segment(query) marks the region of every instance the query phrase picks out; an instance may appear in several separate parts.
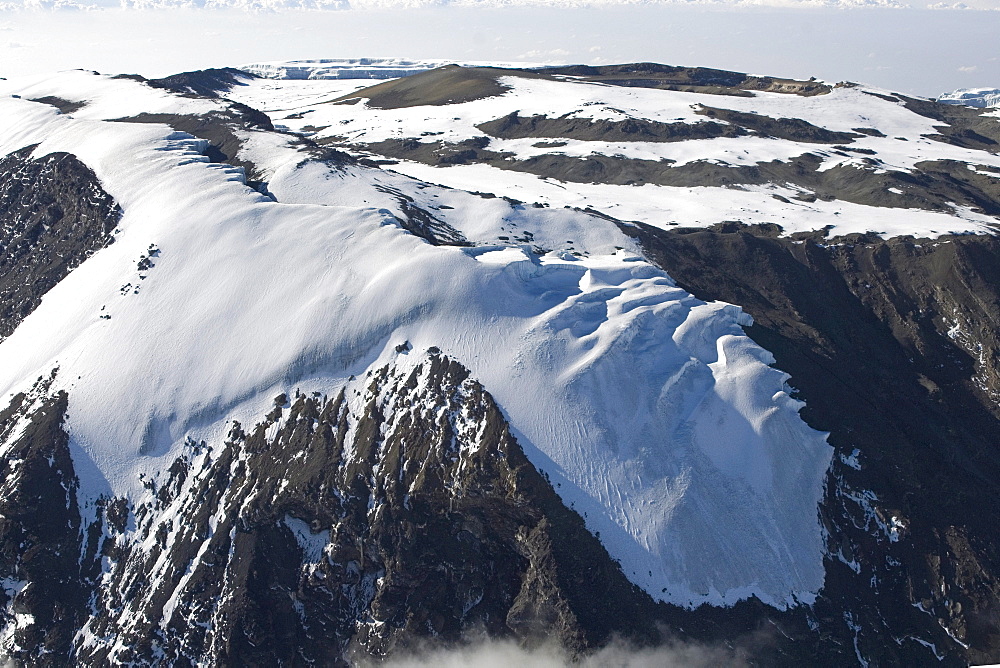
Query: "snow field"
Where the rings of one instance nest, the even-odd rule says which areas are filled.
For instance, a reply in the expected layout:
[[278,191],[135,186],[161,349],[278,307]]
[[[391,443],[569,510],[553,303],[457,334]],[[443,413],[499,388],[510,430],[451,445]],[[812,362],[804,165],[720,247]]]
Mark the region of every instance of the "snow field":
[[[53,367],[60,368],[54,389],[67,389],[70,399],[68,430],[85,497],[107,494],[142,496],[139,473],[155,476],[173,460],[186,438],[218,443],[234,419],[251,425],[270,408],[274,395],[296,389],[333,394],[353,377],[390,361],[413,365],[431,345],[464,364],[497,400],[530,460],[549,476],[564,502],[581,514],[631,579],[656,598],[685,606],[730,605],[751,594],[779,607],[812,600],[823,581],[823,543],[816,511],[832,452],[823,435],[804,424],[771,357],[742,333],[750,318],[734,305],[699,302],[644,259],[613,224],[575,211],[536,209],[434,187],[372,168],[293,165],[287,139],[255,133],[246,146],[270,172],[277,203],[246,187],[240,170],[208,163],[199,153],[206,144],[163,126],[89,120],[22,99],[0,98],[0,146],[7,152],[41,141],[34,155],[70,151],[91,167],[125,212],[114,244],[96,254],[46,295],[42,303],[0,347],[0,394],[7,398]],[[401,229],[387,186],[455,208],[436,211],[477,246],[435,247]],[[535,230],[535,244],[495,241],[505,226]],[[135,261],[153,245],[160,251],[142,280]],[[414,348],[403,361],[394,348],[405,340]]]
[[[233,98],[265,110],[275,110],[276,121],[297,132],[308,126],[326,128],[314,133],[314,138],[341,137],[356,145],[406,137],[428,142],[455,142],[484,135],[475,125],[516,112],[522,117],[537,115],[618,121],[630,118],[669,123],[698,123],[712,119],[694,112],[701,106],[756,113],[774,118],[799,118],[817,126],[839,132],[875,127],[887,136],[855,138],[850,147],[876,152],[877,171],[911,171],[920,161],[951,160],[995,168],[1000,167],[1000,156],[926,139],[924,135],[935,135],[940,122],[912,113],[902,105],[869,94],[889,95],[889,91],[859,87],[835,87],[830,94],[811,97],[759,92],[749,98],[610,86],[571,80],[553,81],[506,77],[501,80],[512,89],[498,96],[460,104],[384,110],[369,107],[364,100],[352,105],[325,103],[350,91],[345,82],[335,82],[328,97],[321,93],[326,82],[258,81],[232,91]],[[931,237],[949,233],[991,232],[997,220],[962,207],[946,212],[859,205],[844,201],[782,202],[773,195],[791,199],[803,191],[792,185],[701,187],[630,186],[566,183],[479,164],[433,167],[404,160],[390,169],[433,183],[466,190],[481,190],[486,182],[494,193],[555,206],[591,207],[623,220],[641,221],[658,226],[707,226],[736,218],[748,223],[778,223],[789,234],[831,227],[831,235],[874,232],[886,237],[908,234]],[[671,160],[676,166],[702,160],[741,167],[776,160],[787,161],[810,152],[823,158],[822,171],[842,165],[870,169],[866,154],[840,155],[831,145],[755,136],[664,142],[610,142],[563,139],[564,147],[535,146],[555,139],[491,139],[487,150],[512,153],[518,161],[549,153],[579,157],[602,155],[647,160]],[[291,114],[303,114],[301,119],[280,119]]]

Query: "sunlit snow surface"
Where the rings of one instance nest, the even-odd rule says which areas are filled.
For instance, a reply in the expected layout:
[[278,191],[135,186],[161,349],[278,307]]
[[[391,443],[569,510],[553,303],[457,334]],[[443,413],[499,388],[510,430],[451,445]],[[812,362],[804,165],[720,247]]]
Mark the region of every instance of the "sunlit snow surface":
[[948,93],[943,94],[937,99],[944,103],[963,105],[979,108],[996,107],[1000,107],[1000,89],[996,88],[977,88],[973,89],[961,89]]
[[[772,357],[742,333],[750,319],[735,306],[697,301],[641,257],[636,246],[611,223],[573,210],[523,207],[421,183],[405,176],[362,166],[340,170],[302,159],[283,134],[248,133],[246,150],[268,173],[277,203],[245,186],[242,171],[206,162],[203,142],[159,125],[104,121],[146,110],[205,111],[217,103],[175,97],[133,82],[71,71],[51,78],[0,82],[0,155],[38,142],[34,155],[68,151],[90,166],[125,212],[114,244],[94,255],[46,295],[42,303],[0,347],[0,403],[58,365],[57,386],[70,392],[68,430],[85,501],[103,493],[142,495],[138,474],[155,475],[171,463],[186,437],[219,443],[233,418],[250,425],[270,408],[274,395],[297,389],[332,394],[352,376],[384,363],[414,364],[431,345],[460,362],[495,396],[531,462],[548,474],[562,499],[580,513],[630,578],[655,597],[685,606],[731,604],[752,594],[778,607],[813,599],[824,579],[822,531],[816,515],[831,454],[824,435],[805,426]],[[447,202],[446,220],[477,245],[466,248],[433,246],[401,229],[387,188],[396,188],[424,206]],[[91,103],[71,116],[27,98],[49,95]],[[532,230],[546,254],[497,238],[511,227]],[[153,243],[160,251],[145,279],[139,281],[136,261]],[[407,340],[413,352],[395,352]]]
[[[700,105],[756,113],[774,118],[796,118],[839,133],[876,126],[884,135],[855,138],[850,148],[876,152],[882,170],[910,171],[923,160],[950,160],[1000,168],[1000,155],[945,144],[924,137],[937,134],[940,122],[911,112],[902,105],[865,92],[888,93],[877,89],[835,88],[830,94],[811,97],[759,92],[748,98],[511,77],[501,79],[511,89],[502,95],[460,104],[381,110],[364,104],[331,104],[327,103],[366,85],[363,81],[309,81],[259,80],[232,90],[232,98],[267,111],[276,123],[297,130],[320,128],[313,138],[340,137],[356,145],[398,138],[453,142],[484,135],[475,125],[517,112],[522,118],[535,115],[619,121],[630,118],[668,123],[705,121],[707,117],[694,113]],[[556,206],[591,207],[622,220],[639,221],[658,226],[707,226],[735,218],[746,223],[778,223],[787,234],[830,227],[831,235],[874,232],[886,237],[908,234],[933,237],[947,233],[986,232],[995,229],[998,220],[960,206],[949,212],[866,206],[840,200],[806,202],[793,199],[803,191],[795,185],[750,185],[737,188],[641,186],[567,183],[481,164],[435,167],[405,160],[389,168],[430,182],[473,191],[485,189],[529,202],[542,202]],[[622,156],[632,159],[675,161],[676,167],[699,159],[741,167],[776,160],[787,161],[808,153],[823,156],[822,170],[842,165],[865,166],[866,154],[845,155],[834,146],[757,136],[665,142],[611,142],[562,139],[565,145],[553,149],[540,139],[491,140],[487,149],[524,159],[550,152],[581,158],[591,155]]]

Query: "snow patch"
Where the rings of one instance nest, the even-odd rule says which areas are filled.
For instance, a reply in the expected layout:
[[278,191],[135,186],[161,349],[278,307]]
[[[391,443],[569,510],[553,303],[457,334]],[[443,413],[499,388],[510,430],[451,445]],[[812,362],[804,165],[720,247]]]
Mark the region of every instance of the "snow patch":
[[318,563],[322,558],[325,547],[330,543],[331,537],[330,530],[314,532],[307,523],[302,520],[286,515],[283,522],[290,529],[303,552],[304,563]]

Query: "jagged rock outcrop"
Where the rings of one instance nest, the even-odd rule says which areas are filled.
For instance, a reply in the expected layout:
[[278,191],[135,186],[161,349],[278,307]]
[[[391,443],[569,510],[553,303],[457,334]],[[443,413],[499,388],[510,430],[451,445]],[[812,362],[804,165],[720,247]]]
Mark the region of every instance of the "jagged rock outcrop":
[[6,446],[0,509],[0,559],[7,595],[5,624],[13,657],[37,665],[97,664],[252,665],[263,663],[341,665],[352,655],[381,657],[426,637],[454,643],[475,632],[529,643],[556,640],[576,653],[598,646],[620,633],[649,643],[660,639],[651,599],[628,581],[578,515],[563,505],[548,482],[525,458],[494,401],[460,364],[434,351],[416,363],[383,366],[328,397],[301,394],[277,397],[272,411],[251,430],[234,423],[224,443],[191,442],[162,476],[143,478],[146,493],[140,501],[103,497],[80,509],[76,501],[78,483],[61,424],[67,408],[67,395],[46,396],[48,384],[42,380],[29,397],[19,396],[3,415],[4,439],[21,430]]
[[181,73],[158,79],[145,80],[147,84],[154,87],[167,89],[178,93],[204,97],[216,98],[229,91],[233,86],[244,85],[247,80],[257,78],[254,74],[238,69],[228,68],[217,68]]
[[121,210],[110,195],[104,191],[93,171],[71,154],[53,153],[37,158],[31,157],[36,146],[29,146],[0,159],[0,339],[10,335],[21,320],[35,309],[43,295],[92,254],[113,241],[112,234],[121,216]]
[[0,461],[0,584],[0,616],[2,652],[20,665],[55,666],[66,665],[76,630],[84,623],[89,592],[86,585],[94,575],[96,564],[81,553],[81,517],[77,499],[78,483],[68,445],[68,437],[62,428],[68,397],[62,392],[48,395],[55,372],[49,378],[39,378],[30,392],[18,394],[0,414],[0,442],[5,443]]

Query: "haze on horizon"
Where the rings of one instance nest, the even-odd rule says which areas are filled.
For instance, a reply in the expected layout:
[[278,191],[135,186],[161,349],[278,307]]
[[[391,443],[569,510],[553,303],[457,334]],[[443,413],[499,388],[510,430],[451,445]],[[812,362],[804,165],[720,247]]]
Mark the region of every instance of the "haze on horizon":
[[[187,70],[273,60],[360,57],[397,57],[477,61],[516,61],[599,64],[642,61],[709,67],[776,76],[859,82],[928,97],[963,87],[1000,87],[1000,58],[994,37],[1000,33],[1000,11],[829,6],[753,6],[722,3],[602,4],[578,7],[519,4],[501,7],[460,5],[406,6],[406,0],[387,0],[381,8],[340,10],[295,9],[260,11],[232,8],[178,7],[155,9],[102,8],[95,10],[22,8],[26,3],[0,5],[0,61],[0,76],[7,77],[73,68],[156,77]],[[981,0],[977,7],[1000,6],[1000,0]],[[896,0],[874,0],[884,5]]]

